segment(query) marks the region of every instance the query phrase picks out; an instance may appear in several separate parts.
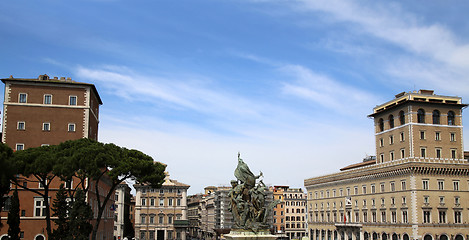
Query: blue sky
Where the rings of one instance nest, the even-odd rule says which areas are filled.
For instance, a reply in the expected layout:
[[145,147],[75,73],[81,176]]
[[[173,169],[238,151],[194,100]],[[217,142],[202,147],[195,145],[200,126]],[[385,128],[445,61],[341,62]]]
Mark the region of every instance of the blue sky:
[[469,7],[468,1],[359,1],[339,0],[317,1],[237,0],[125,1],[112,0],[80,1],[0,1],[0,77],[5,78],[9,76],[31,78],[46,74],[95,84],[104,103],[101,108],[99,140],[138,149],[167,164],[170,177],[191,185],[190,193],[202,192],[206,185],[228,185],[233,176],[238,150],[253,172],[263,171],[267,184],[303,187],[303,179],[338,171],[340,167],[361,161],[364,156],[375,154],[373,123],[367,116],[374,106],[392,99],[399,92],[433,88],[437,94],[462,96],[465,103],[469,97],[469,23],[466,12]]

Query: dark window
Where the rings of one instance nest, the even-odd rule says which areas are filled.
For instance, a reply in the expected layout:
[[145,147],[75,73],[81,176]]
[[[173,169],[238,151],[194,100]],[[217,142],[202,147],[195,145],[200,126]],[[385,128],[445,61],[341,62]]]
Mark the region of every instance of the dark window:
[[380,131],[383,131],[384,129],[384,122],[382,118],[380,118],[379,121],[379,127]]
[[405,116],[404,111],[400,111],[399,114],[399,120],[401,125],[405,124]]
[[440,124],[440,112],[438,110],[434,110],[432,116],[433,120],[433,124]]
[[447,118],[448,122],[448,125],[455,125],[455,115],[453,111],[449,111],[447,116],[448,120]]
[[394,117],[395,116],[391,115],[389,117],[389,124],[390,128],[394,128]]
[[419,109],[417,113],[417,119],[418,123],[425,123],[425,111],[423,109]]

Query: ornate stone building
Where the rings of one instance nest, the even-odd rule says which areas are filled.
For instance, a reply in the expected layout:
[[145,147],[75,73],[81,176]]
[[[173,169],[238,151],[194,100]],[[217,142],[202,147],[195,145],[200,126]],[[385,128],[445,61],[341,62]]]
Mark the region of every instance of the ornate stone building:
[[463,143],[462,110],[466,106],[459,97],[441,96],[427,90],[421,90],[418,92],[400,93],[392,100],[376,107],[370,115],[374,120],[377,158],[366,158],[363,162],[344,167],[337,173],[306,179],[305,184],[308,194],[308,226],[311,239],[316,240],[389,240],[408,240],[412,239],[433,240],[467,240],[469,236],[469,163],[464,157]]
[[173,240],[185,240],[187,231],[189,226],[189,221],[187,215],[188,208],[187,205],[187,190],[190,186],[169,178],[168,174],[161,188],[157,189],[152,188],[146,185],[136,184],[134,186],[136,190],[135,219],[135,235],[137,239],[144,240]]

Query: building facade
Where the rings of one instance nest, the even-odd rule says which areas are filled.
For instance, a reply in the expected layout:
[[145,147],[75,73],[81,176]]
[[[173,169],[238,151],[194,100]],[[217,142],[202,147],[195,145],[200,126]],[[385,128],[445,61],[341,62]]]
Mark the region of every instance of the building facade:
[[274,209],[274,222],[273,224],[275,233],[289,239],[300,239],[307,235],[306,226],[306,195],[301,188],[291,188],[288,186],[273,186],[273,195],[274,199],[281,201]]
[[157,189],[152,188],[146,185],[136,184],[134,186],[136,190],[135,219],[135,238],[142,240],[169,240],[173,239],[178,240],[185,240],[189,226],[189,222],[187,214],[188,209],[187,204],[187,190],[190,186],[169,178],[168,173],[161,188]]
[[114,218],[114,237],[117,239],[124,239],[124,237],[129,237],[130,233],[129,234],[129,229],[134,227],[130,221],[131,201],[131,190],[127,183],[122,183],[117,186],[115,191]]
[[318,240],[358,240],[410,240],[467,240],[469,236],[469,200],[469,163],[464,157],[462,133],[462,109],[467,106],[459,97],[434,95],[433,91],[422,90],[418,92],[400,93],[392,100],[376,107],[370,115],[374,120],[377,158],[366,158],[363,162],[342,168],[341,172],[304,180],[308,195],[308,228],[311,239]]
[[[17,151],[29,148],[47,145],[55,145],[65,141],[83,138],[89,138],[97,140],[99,119],[99,107],[102,103],[99,94],[93,84],[78,82],[74,81],[69,78],[50,78],[46,75],[41,75],[36,79],[10,77],[2,80],[5,85],[4,94],[2,129],[2,142]],[[47,239],[44,199],[18,185],[18,191],[20,203],[22,237],[26,239],[35,239],[40,240]],[[111,239],[113,235],[113,212],[105,210],[98,232],[98,239]],[[21,184],[35,190],[42,191],[42,187],[34,177],[21,177]],[[55,179],[50,183],[49,191],[50,203],[55,199],[55,195],[62,181]],[[98,196],[91,189],[87,196],[87,200],[95,212],[97,218],[96,200]],[[8,227],[2,227],[0,231],[0,239],[6,237]],[[4,208],[0,215],[4,221],[7,217],[7,212]],[[111,188],[104,183],[100,188],[104,190]],[[68,184],[68,187],[73,187],[73,181]],[[109,208],[113,203],[113,198],[109,203]]]

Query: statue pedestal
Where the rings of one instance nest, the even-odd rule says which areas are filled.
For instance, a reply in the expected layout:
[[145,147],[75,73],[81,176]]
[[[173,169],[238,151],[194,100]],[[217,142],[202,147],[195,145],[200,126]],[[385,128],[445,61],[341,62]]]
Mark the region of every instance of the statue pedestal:
[[231,230],[229,234],[225,234],[224,237],[228,240],[273,240],[277,239],[277,236],[275,235],[270,234],[270,231],[266,230],[255,233],[249,230]]

